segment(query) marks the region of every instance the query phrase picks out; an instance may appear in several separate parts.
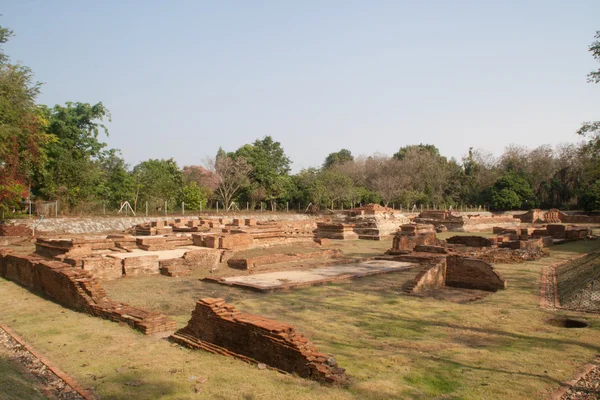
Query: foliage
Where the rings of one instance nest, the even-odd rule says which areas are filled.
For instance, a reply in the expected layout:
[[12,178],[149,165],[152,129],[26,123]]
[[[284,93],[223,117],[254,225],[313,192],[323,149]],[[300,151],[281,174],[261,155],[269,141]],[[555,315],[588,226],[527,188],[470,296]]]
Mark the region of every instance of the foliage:
[[[3,212],[10,207],[17,206],[21,199],[28,196],[27,188],[31,184],[34,173],[42,167],[46,159],[46,154],[44,146],[52,142],[53,136],[45,132],[47,122],[42,112],[35,102],[40,90],[40,84],[34,82],[31,70],[25,66],[11,64],[3,49],[0,47],[0,207]],[[5,44],[12,35],[12,31],[6,28],[0,27],[0,44]]]
[[108,131],[102,121],[106,119],[110,120],[110,112],[100,103],[95,104],[67,102],[65,106],[56,105],[52,108],[42,107],[48,121],[47,131],[57,139],[46,147],[48,158],[45,168],[36,175],[36,189],[47,198],[60,200],[63,206],[71,207],[84,200],[96,199],[102,196],[103,176],[101,159],[103,156],[112,157],[102,152],[106,145],[97,138],[101,132],[108,135]]
[[137,205],[146,200],[151,208],[163,209],[166,200],[168,208],[173,208],[181,197],[181,192],[184,186],[184,180],[183,175],[176,162],[172,159],[150,159],[135,166],[133,170],[133,178],[135,191],[134,200],[135,210],[137,210]]
[[225,154],[220,148],[219,151],[214,159],[207,160],[206,165],[208,169],[212,172],[211,176],[212,182],[215,188],[215,194],[223,203],[225,207],[229,206],[234,197],[239,193],[241,189],[249,184],[249,177],[253,170],[251,165],[247,162],[245,158],[234,158]]
[[327,156],[323,164],[323,168],[326,169],[331,167],[337,164],[342,164],[349,161],[353,161],[354,158],[349,150],[345,149],[341,149],[341,150],[337,152],[331,153]]
[[274,141],[271,136],[266,136],[261,140],[257,140],[252,144],[247,144],[238,149],[235,153],[231,155],[234,158],[243,158],[251,168],[250,180],[264,189],[265,200],[270,201],[272,206],[277,199],[285,198],[288,194],[291,182],[289,178],[289,174],[291,161],[285,153],[279,142]]
[[585,211],[589,211],[600,210],[600,181],[596,181],[590,185],[583,191],[579,197],[579,203]]
[[420,144],[418,145],[411,145],[405,146],[400,148],[399,151],[394,154],[393,157],[399,160],[403,160],[408,154],[412,152],[427,153],[434,157],[440,156],[439,150],[435,145],[427,144]]
[[198,211],[206,207],[207,199],[206,192],[193,181],[189,182],[183,187],[181,195],[181,200],[185,205],[185,209],[192,211]]
[[135,183],[132,175],[128,170],[128,166],[122,158],[117,155],[120,152],[111,149],[103,154],[100,163],[100,169],[102,173],[101,184],[98,191],[110,207],[116,207],[125,201],[133,201],[135,196]]
[[491,207],[497,210],[508,210],[520,208],[530,209],[537,206],[536,200],[532,189],[528,182],[520,176],[512,172],[508,172],[499,178],[491,189],[490,194]]

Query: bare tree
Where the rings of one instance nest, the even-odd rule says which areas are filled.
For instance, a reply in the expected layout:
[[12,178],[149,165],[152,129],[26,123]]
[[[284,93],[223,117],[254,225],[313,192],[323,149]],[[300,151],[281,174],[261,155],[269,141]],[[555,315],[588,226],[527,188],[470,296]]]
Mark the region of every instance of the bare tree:
[[205,161],[206,168],[212,172],[210,177],[215,188],[214,192],[222,201],[224,206],[228,206],[236,194],[245,186],[249,184],[249,178],[252,168],[243,158],[238,158],[234,159],[224,154],[220,154],[214,158],[210,158]]
[[366,178],[369,189],[376,191],[381,197],[386,208],[390,202],[406,185],[406,176],[402,170],[402,162],[395,158],[391,158],[380,154],[375,154],[365,161]]

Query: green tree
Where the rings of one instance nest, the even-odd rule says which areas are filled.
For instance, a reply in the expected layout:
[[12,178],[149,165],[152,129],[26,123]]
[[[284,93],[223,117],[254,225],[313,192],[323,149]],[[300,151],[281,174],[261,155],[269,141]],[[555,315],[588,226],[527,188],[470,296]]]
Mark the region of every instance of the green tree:
[[354,158],[350,151],[346,149],[342,149],[337,152],[331,153],[327,156],[323,164],[323,168],[326,169],[331,167],[337,164],[342,164],[349,161],[353,161]]
[[[54,140],[53,136],[45,132],[47,122],[42,111],[35,103],[41,85],[33,80],[33,75],[30,69],[21,65],[11,64],[2,47],[0,47],[0,208],[3,212],[9,208],[18,205],[21,199],[28,195],[28,188],[32,183],[34,174],[41,169],[46,159],[45,146]],[[0,26],[0,45],[6,43],[13,34],[11,30]]]
[[181,195],[181,200],[185,205],[185,209],[193,211],[198,211],[206,207],[207,199],[206,193],[196,182],[192,181],[186,184],[183,188]]
[[122,202],[127,201],[133,202],[135,195],[135,186],[132,174],[128,173],[128,166],[122,158],[118,156],[118,150],[109,150],[101,157],[100,164],[100,168],[103,175],[100,188],[98,190],[101,195],[103,200],[111,207],[115,207],[120,206]]
[[427,144],[421,144],[417,145],[408,145],[400,148],[399,151],[394,154],[393,157],[399,160],[402,160],[411,152],[417,151],[418,152],[428,153],[433,156],[437,157],[441,156],[439,150],[435,145]]
[[537,204],[532,188],[526,180],[520,176],[512,172],[508,172],[498,179],[490,191],[490,200],[492,208],[499,210],[508,210],[520,208],[535,208]]
[[151,208],[161,209],[166,201],[172,206],[166,205],[170,208],[175,207],[181,197],[181,193],[184,187],[184,179],[183,174],[173,159],[150,159],[135,166],[133,170],[133,177],[135,188],[134,204],[136,211],[138,204],[147,201]]
[[101,158],[106,154],[102,151],[107,145],[98,139],[101,132],[108,136],[108,130],[102,122],[106,119],[110,121],[110,112],[100,103],[95,104],[67,102],[65,106],[57,105],[52,108],[43,108],[49,122],[47,132],[53,135],[57,140],[51,143],[47,147],[48,160],[44,169],[37,177],[38,184],[37,188],[46,198],[62,200],[63,206],[72,207],[82,201],[95,200],[102,196],[101,190],[103,186],[104,175],[101,166]]
[[271,136],[266,136],[261,140],[257,140],[252,144],[247,144],[238,149],[233,155],[232,153],[233,158],[244,158],[252,168],[250,177],[253,182],[264,189],[265,200],[270,201],[273,210],[276,201],[280,199],[285,199],[289,194],[292,184],[289,174],[291,161],[285,153],[279,142],[274,141]]

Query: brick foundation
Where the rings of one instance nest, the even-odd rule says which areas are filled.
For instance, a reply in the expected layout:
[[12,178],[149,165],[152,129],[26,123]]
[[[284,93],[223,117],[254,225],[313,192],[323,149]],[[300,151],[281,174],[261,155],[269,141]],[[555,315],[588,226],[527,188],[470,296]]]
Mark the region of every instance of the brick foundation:
[[201,349],[214,353],[231,356],[253,363],[263,363],[272,368],[284,372],[293,373],[305,378],[328,383],[343,384],[348,381],[343,368],[338,368],[335,359],[317,351],[313,344],[290,325],[250,314],[241,313],[222,299],[205,298],[198,301],[187,326],[171,336],[170,339],[186,347]]
[[33,292],[39,293],[68,308],[115,321],[124,322],[136,329],[146,334],[172,330],[176,329],[176,323],[163,315],[128,306],[128,305],[116,302],[108,298],[98,279],[88,271],[70,265],[59,261],[46,260],[36,256],[17,256],[4,252],[0,252],[0,275],[4,278],[19,284]]

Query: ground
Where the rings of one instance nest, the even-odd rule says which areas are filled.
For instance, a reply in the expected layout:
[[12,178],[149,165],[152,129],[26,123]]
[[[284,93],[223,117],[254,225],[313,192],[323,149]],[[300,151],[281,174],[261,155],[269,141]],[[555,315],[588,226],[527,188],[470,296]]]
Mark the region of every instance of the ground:
[[[70,374],[85,387],[92,387],[102,398],[121,399],[203,399],[316,399],[429,399],[433,398],[456,399],[521,399],[544,398],[562,382],[570,379],[581,365],[592,360],[600,350],[600,316],[547,310],[539,307],[540,272],[542,266],[600,248],[600,241],[586,241],[551,247],[550,257],[533,262],[495,266],[508,281],[508,289],[472,302],[458,302],[400,294],[397,287],[404,278],[401,272],[294,290],[265,294],[199,281],[203,273],[177,278],[160,276],[122,279],[105,284],[109,297],[172,316],[181,328],[187,323],[196,300],[202,297],[223,297],[240,310],[290,323],[314,342],[321,351],[334,354],[339,364],[353,380],[349,388],[334,388],[253,366],[231,358],[185,349],[158,338],[145,336],[123,326],[69,310],[43,299],[8,281],[0,280],[0,322],[9,326],[64,371]],[[333,241],[330,247],[342,249],[347,256],[361,257],[379,254],[391,246],[391,241]],[[547,319],[565,315],[586,318],[590,328],[568,329],[548,325]]]

